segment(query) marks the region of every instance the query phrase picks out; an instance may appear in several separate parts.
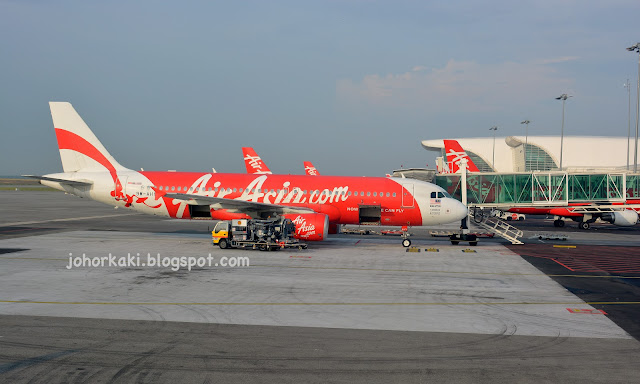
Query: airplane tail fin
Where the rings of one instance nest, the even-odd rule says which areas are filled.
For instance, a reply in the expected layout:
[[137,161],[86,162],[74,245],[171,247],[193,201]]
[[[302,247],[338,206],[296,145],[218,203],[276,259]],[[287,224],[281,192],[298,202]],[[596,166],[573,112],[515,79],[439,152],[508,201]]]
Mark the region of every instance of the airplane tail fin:
[[320,175],[320,174],[311,162],[305,161],[304,162],[305,173],[308,175]]
[[79,115],[70,103],[66,102],[50,102],[50,108],[59,148],[63,168],[64,172],[70,172],[100,170],[106,169],[113,173],[119,170],[127,170],[112,157]]
[[460,166],[460,162],[464,157],[467,161],[467,168],[469,172],[479,172],[479,170],[475,164],[463,149],[459,143],[455,140],[443,140],[447,159],[448,166],[450,173],[458,173]]
[[263,161],[257,154],[252,147],[243,147],[242,149],[246,167],[247,173],[252,174],[272,174],[272,173]]

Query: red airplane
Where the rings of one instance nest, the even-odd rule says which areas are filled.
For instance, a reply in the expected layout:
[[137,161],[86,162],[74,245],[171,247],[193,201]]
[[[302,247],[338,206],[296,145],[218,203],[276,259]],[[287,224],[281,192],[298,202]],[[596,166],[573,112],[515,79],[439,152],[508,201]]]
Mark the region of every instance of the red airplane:
[[[184,219],[223,220],[245,218],[288,217],[296,223],[296,237],[307,240],[325,240],[330,224],[377,224],[395,226],[425,226],[458,222],[467,217],[467,208],[441,188],[433,184],[412,179],[399,178],[252,174],[207,173],[197,172],[161,172],[135,171],[118,164],[68,102],[51,102],[50,106],[64,172],[34,177],[40,179],[42,184],[80,196],[90,198],[104,203],[155,215]],[[404,239],[403,246],[410,246],[410,240]]]

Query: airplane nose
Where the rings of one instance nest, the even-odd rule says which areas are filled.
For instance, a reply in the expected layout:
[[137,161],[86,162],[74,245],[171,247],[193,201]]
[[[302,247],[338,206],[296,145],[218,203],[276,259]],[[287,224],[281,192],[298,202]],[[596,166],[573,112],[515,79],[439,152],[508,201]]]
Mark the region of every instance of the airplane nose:
[[468,213],[468,209],[465,205],[460,202],[456,200],[452,199],[454,204],[453,205],[452,212],[454,216],[457,220],[461,220],[467,217]]

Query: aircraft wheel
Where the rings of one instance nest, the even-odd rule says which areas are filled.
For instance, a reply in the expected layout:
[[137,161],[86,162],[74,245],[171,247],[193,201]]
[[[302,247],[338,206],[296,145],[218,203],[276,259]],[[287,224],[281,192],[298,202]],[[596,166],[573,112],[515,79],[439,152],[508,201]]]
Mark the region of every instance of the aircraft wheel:
[[451,244],[454,245],[458,245],[459,243],[459,241],[457,241],[451,240]]
[[477,246],[478,242],[476,241],[473,241],[469,242],[470,246]]
[[410,246],[411,245],[411,241],[408,239],[404,239],[402,242],[403,247],[405,247],[405,248]]
[[554,226],[556,227],[560,227],[560,228],[565,226],[565,224],[564,220],[555,220],[554,222]]
[[579,224],[579,228],[584,230],[588,230],[590,228],[590,224],[587,222],[580,222]]
[[218,244],[221,249],[225,249],[229,247],[229,245],[226,239],[221,239]]

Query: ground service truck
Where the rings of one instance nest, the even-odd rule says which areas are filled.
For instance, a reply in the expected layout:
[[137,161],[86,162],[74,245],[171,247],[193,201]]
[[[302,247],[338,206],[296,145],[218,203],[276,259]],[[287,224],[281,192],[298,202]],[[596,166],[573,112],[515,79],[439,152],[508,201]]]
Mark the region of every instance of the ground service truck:
[[236,248],[244,248],[248,247],[265,251],[271,251],[286,248],[291,248],[306,249],[308,245],[294,238],[295,232],[295,225],[290,219],[280,218],[261,220],[237,219],[218,222],[212,232],[213,245],[218,245],[221,249]]

